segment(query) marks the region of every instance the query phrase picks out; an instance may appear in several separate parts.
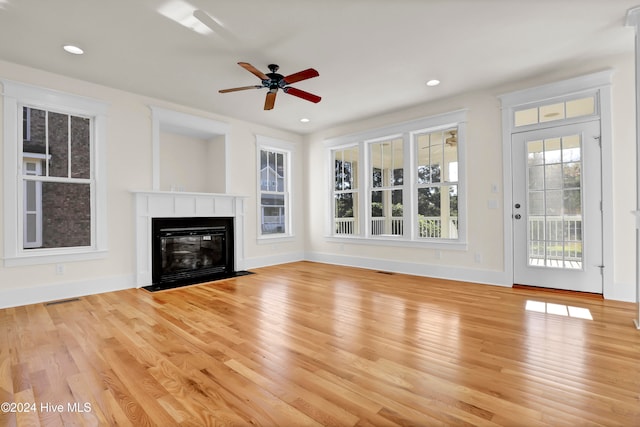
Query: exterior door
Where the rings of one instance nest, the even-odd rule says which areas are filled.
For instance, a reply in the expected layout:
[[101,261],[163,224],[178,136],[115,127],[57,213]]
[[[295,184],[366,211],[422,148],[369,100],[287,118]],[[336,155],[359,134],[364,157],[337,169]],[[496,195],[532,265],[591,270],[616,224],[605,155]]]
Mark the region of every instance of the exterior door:
[[526,285],[595,293],[602,293],[602,227],[600,125],[599,120],[514,134],[512,138],[513,191],[514,283]]

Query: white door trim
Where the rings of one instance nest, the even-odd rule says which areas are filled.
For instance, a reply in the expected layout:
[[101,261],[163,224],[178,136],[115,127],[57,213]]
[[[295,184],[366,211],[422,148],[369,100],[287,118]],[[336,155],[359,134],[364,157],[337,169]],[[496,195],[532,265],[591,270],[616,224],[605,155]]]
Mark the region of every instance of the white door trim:
[[576,93],[590,90],[597,91],[598,97],[601,128],[602,158],[603,223],[603,263],[605,267],[603,271],[603,296],[607,299],[616,299],[613,275],[613,176],[611,87],[613,70],[606,70],[600,72],[541,86],[518,91],[499,96],[502,110],[503,172],[504,204],[503,220],[504,234],[504,264],[505,284],[513,284],[514,271],[513,266],[513,225],[511,220],[513,201],[511,186],[513,174],[511,146],[512,136],[515,131],[513,124],[513,115],[518,106],[566,96]]

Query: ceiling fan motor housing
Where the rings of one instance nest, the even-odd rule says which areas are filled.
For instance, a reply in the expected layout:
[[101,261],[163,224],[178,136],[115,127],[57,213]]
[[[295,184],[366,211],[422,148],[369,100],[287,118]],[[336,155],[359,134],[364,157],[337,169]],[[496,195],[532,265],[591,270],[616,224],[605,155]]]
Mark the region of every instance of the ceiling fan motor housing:
[[265,80],[264,79],[263,84],[271,89],[279,88],[283,88],[286,84],[284,80],[284,76],[280,74],[274,73],[268,73],[266,74],[269,78],[269,80]]

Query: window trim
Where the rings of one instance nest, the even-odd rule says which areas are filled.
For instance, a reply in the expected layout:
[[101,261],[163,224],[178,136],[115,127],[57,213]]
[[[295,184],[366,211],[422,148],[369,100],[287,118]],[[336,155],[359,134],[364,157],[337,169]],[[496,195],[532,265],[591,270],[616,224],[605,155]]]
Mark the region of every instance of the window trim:
[[[325,240],[332,242],[395,246],[404,246],[458,250],[467,250],[467,215],[466,202],[467,198],[465,142],[466,138],[467,108],[405,122],[325,140],[324,144],[326,152],[326,188]],[[459,227],[457,239],[434,239],[416,238],[415,227],[412,218],[417,218],[417,196],[413,194],[418,189],[414,181],[415,171],[414,135],[425,132],[430,132],[448,128],[457,125],[459,142],[458,149],[458,186],[459,197],[458,201]],[[371,205],[368,191],[371,187],[368,176],[370,156],[368,144],[374,142],[402,135],[404,142],[404,174],[403,197],[407,200],[404,204],[405,233],[401,236],[371,236],[366,229],[369,217],[366,209]],[[333,158],[334,152],[354,145],[358,145],[361,165],[358,172],[358,181],[361,189],[365,189],[364,196],[360,201],[359,213],[360,235],[342,235],[334,233],[334,204],[333,200],[334,172]]]
[[[3,87],[3,124],[4,208],[4,266],[15,266],[78,261],[105,257],[108,249],[107,216],[106,135],[106,115],[109,105],[102,101],[89,98],[7,80],[0,80]],[[22,245],[22,236],[24,228],[22,214],[23,192],[22,188],[24,180],[21,178],[23,165],[22,146],[22,133],[23,125],[22,106],[26,106],[92,118],[92,163],[95,194],[92,198],[92,245],[87,247],[24,249]]]
[[[279,241],[290,241],[295,237],[294,228],[294,221],[292,213],[292,208],[293,198],[292,194],[293,178],[293,158],[295,151],[295,145],[289,142],[273,138],[260,135],[256,135],[256,218],[257,230],[256,235],[258,243],[273,243]],[[285,233],[262,234],[262,215],[261,196],[263,192],[261,189],[261,173],[260,168],[262,151],[271,151],[285,154],[285,181],[284,186],[285,204],[284,208],[285,212]]]

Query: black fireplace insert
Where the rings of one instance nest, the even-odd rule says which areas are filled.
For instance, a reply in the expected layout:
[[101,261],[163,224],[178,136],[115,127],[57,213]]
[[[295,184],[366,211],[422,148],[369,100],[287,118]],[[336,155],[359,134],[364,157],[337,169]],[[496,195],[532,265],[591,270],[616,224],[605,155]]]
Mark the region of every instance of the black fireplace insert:
[[232,277],[234,273],[234,245],[233,218],[204,218],[197,217],[193,218],[152,218],[152,290],[166,289],[189,284],[200,283],[227,277]]

